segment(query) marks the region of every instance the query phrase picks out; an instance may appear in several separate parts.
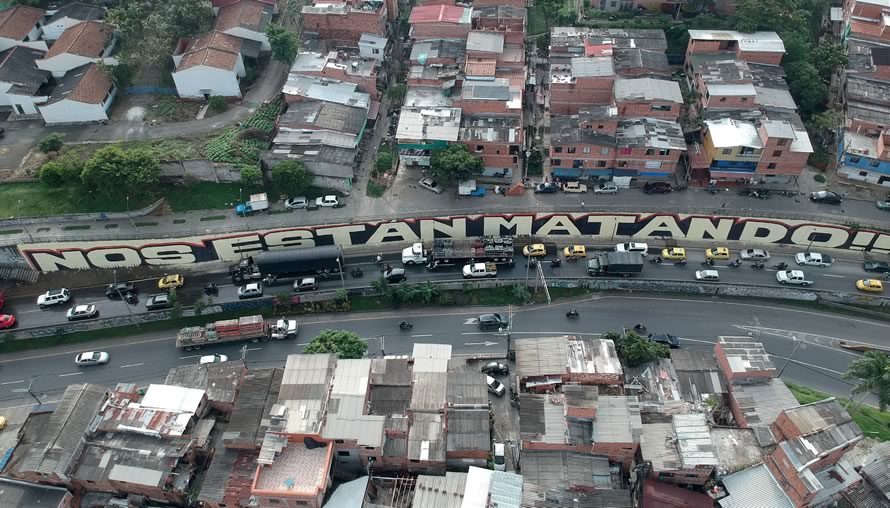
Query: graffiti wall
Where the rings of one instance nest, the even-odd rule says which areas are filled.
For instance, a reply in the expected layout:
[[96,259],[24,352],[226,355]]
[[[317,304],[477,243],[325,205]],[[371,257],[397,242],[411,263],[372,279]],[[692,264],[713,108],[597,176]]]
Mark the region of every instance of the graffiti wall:
[[849,228],[843,226],[796,221],[782,221],[759,218],[664,214],[532,213],[528,214],[496,214],[442,217],[330,225],[303,226],[291,228],[157,240],[137,240],[28,244],[19,247],[21,253],[35,269],[44,272],[64,270],[120,268],[141,265],[163,266],[184,265],[208,261],[232,261],[263,250],[337,244],[344,246],[367,245],[486,235],[514,235],[589,236],[619,241],[655,239],[732,241],[742,241],[753,245],[786,244],[815,248],[828,248],[890,253],[890,234]]

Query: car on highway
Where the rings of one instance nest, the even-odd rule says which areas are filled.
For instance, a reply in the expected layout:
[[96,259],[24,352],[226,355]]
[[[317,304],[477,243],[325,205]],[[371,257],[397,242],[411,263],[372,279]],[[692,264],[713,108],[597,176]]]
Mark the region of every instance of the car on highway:
[[708,282],[715,282],[719,281],[719,274],[717,270],[699,270],[695,272],[696,280]]
[[146,303],[146,309],[151,311],[152,310],[158,310],[170,308],[172,305],[169,294],[157,294],[149,297]]
[[240,299],[254,298],[263,296],[263,289],[261,284],[257,283],[250,283],[239,287],[237,291],[238,297]]
[[806,279],[803,271],[799,270],[780,270],[776,272],[776,279],[781,284],[787,284],[804,286],[805,287],[810,285],[814,282]]
[[801,266],[816,266],[822,268],[830,266],[833,263],[834,259],[830,256],[814,252],[805,252],[795,254],[795,262]]
[[79,366],[88,366],[106,364],[110,359],[109,353],[105,352],[84,352],[79,354],[75,358],[75,363]]
[[740,259],[747,261],[765,261],[770,259],[770,254],[768,251],[761,249],[746,249],[739,252]]
[[491,361],[482,366],[481,372],[490,375],[509,375],[509,368],[506,364],[496,361]]
[[0,430],[4,430],[5,429],[7,425],[7,421],[6,417],[2,416],[0,416]]
[[679,339],[675,336],[669,334],[661,333],[655,333],[653,334],[649,334],[648,337],[650,341],[666,345],[670,348],[674,349],[680,347],[680,343]]
[[837,205],[841,204],[842,200],[842,196],[834,192],[826,191],[819,191],[817,192],[813,192],[809,195],[809,199],[814,202],[818,203],[833,204]]
[[486,376],[486,382],[489,392],[499,397],[503,396],[506,390],[505,386],[497,380],[490,376]]
[[587,186],[578,182],[571,181],[563,184],[562,190],[566,193],[586,193],[588,190]]
[[883,285],[880,280],[872,279],[861,279],[856,282],[856,287],[860,290],[866,292],[880,293],[883,292]]
[[544,244],[531,244],[524,247],[522,251],[524,256],[529,257],[539,257],[546,256],[547,252]]
[[290,210],[299,209],[305,209],[308,205],[308,199],[304,196],[300,196],[296,197],[291,197],[285,201],[285,208]]
[[211,355],[204,355],[199,358],[198,365],[205,365],[209,364],[220,363],[228,361],[227,355],[219,354],[215,354]]
[[685,248],[672,247],[670,248],[666,248],[661,250],[661,257],[666,260],[684,260],[687,258]]
[[582,258],[586,257],[586,246],[580,245],[574,245],[563,248],[563,255],[567,258],[573,257],[576,258]]
[[138,294],[138,290],[132,282],[121,282],[108,285],[105,292],[106,297],[110,299],[119,299],[126,297],[127,293]]
[[424,178],[419,181],[419,186],[424,189],[438,194],[442,192],[442,186],[432,179],[428,178]]
[[537,185],[534,189],[534,194],[554,193],[558,192],[559,188],[555,183],[542,183]]
[[315,204],[319,207],[335,207],[339,205],[339,198],[335,195],[328,195],[316,198]]
[[6,329],[11,328],[16,324],[16,319],[14,315],[8,314],[0,314],[0,329]]
[[314,277],[307,277],[300,279],[296,280],[293,284],[293,290],[296,292],[313,291],[319,289],[319,284]]
[[705,252],[705,256],[707,259],[718,260],[728,260],[730,257],[730,250],[726,247],[716,247],[718,248],[707,249]]
[[407,274],[405,269],[401,268],[390,268],[389,270],[384,272],[384,276],[388,284],[389,283],[397,283],[407,280]]
[[613,182],[606,182],[598,184],[594,187],[593,191],[595,195],[608,194],[618,194],[619,190],[618,186]]
[[632,242],[629,242],[616,245],[615,250],[617,252],[628,252],[639,253],[645,256],[648,254],[648,244],[644,243]]
[[672,192],[673,189],[670,183],[664,182],[650,182],[645,184],[643,189],[646,194],[661,194],[668,193]]
[[92,304],[85,305],[78,305],[71,308],[67,311],[66,316],[69,321],[94,318],[94,317],[98,316],[98,310],[96,306]]
[[863,262],[863,267],[864,271],[868,272],[881,273],[890,273],[890,263],[885,262],[881,261],[868,260]]
[[890,211],[890,200],[880,200],[875,202],[876,207],[880,210],[889,211]]
[[503,327],[507,327],[509,324],[508,318],[498,313],[487,313],[479,316],[478,319],[478,328],[482,330],[493,329],[499,329]]
[[37,303],[41,309],[51,305],[54,305],[66,303],[70,300],[71,296],[69,289],[64,288],[59,289],[52,289],[43,294],[38,296]]
[[158,288],[167,290],[182,287],[184,284],[184,277],[179,274],[175,274],[171,275],[167,275],[161,278],[158,282]]

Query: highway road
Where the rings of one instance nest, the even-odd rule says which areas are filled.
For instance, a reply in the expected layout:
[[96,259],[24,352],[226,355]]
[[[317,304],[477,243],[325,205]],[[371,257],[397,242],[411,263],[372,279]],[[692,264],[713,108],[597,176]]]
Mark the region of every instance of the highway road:
[[[840,378],[849,363],[860,355],[835,348],[836,340],[848,340],[890,346],[890,325],[865,318],[836,315],[768,304],[739,303],[715,299],[686,299],[639,296],[595,296],[588,299],[553,305],[515,308],[513,315],[512,338],[570,334],[595,335],[642,322],[653,332],[665,332],[679,336],[683,348],[711,348],[719,335],[751,335],[761,340],[780,369],[798,340],[803,341],[782,376],[830,394],[848,394],[851,385]],[[23,392],[34,375],[32,390],[43,402],[55,400],[67,384],[89,382],[112,386],[118,382],[137,382],[162,381],[171,366],[195,364],[200,354],[223,353],[233,359],[240,358],[242,344],[221,345],[196,352],[180,352],[174,346],[173,332],[161,332],[122,339],[0,356],[0,407],[16,407],[34,402]],[[437,308],[393,313],[327,315],[302,317],[299,335],[295,340],[261,343],[247,343],[246,360],[252,368],[283,365],[287,354],[298,353],[320,330],[333,327],[354,331],[368,341],[370,353],[408,354],[416,342],[452,344],[454,354],[504,354],[507,338],[495,332],[479,331],[474,318],[483,311],[508,312],[506,308],[471,309],[467,308],[441,309]],[[76,352],[101,349],[110,353],[110,364],[79,369],[73,362]],[[582,313],[578,319],[568,320],[564,313],[571,305]],[[414,323],[413,330],[401,331],[397,322],[406,318]]]
[[[149,295],[157,293],[157,279],[136,282],[140,292],[140,303],[131,306],[118,300],[111,301],[104,295],[105,287],[72,289],[73,300],[70,304],[57,306],[41,310],[36,306],[36,295],[10,297],[2,312],[16,315],[18,329],[67,323],[65,314],[70,305],[97,304],[100,317],[117,317],[146,311],[144,304]],[[648,263],[638,278],[691,281],[695,279],[695,272],[702,268],[717,269],[723,282],[779,286],[772,265],[782,261],[793,265],[791,254],[774,255],[764,270],[752,269],[749,262],[738,268],[728,267],[728,261],[717,261],[714,267],[700,266],[704,259],[704,249],[688,249],[689,263],[685,266],[675,266],[669,260],[660,265]],[[830,290],[856,292],[855,281],[869,276],[862,268],[860,260],[843,259],[826,268],[810,267],[801,268],[809,280],[814,282],[812,288]],[[337,275],[320,281],[320,289],[335,289],[344,285],[348,288],[368,286],[379,273],[378,264],[370,263],[367,255],[362,258],[347,258],[343,280]],[[202,295],[202,289],[209,280],[215,282],[220,287],[220,295],[214,298],[215,302],[237,300],[237,286],[233,286],[226,272],[186,277],[186,286],[179,291],[182,303],[189,305]],[[557,246],[548,244],[548,256],[542,260],[545,277],[586,277],[586,261],[582,259],[572,262],[565,260],[559,268],[552,268],[548,260],[555,258]],[[461,266],[446,267],[431,271],[422,266],[408,266],[408,282],[455,280],[461,279]],[[499,278],[525,278],[527,274],[523,256],[517,254],[515,267],[499,267]],[[283,279],[278,284],[264,289],[267,296],[290,290],[290,282]],[[361,278],[352,278],[348,272],[355,266],[361,266],[366,274]],[[401,264],[394,254],[386,260],[395,267]]]

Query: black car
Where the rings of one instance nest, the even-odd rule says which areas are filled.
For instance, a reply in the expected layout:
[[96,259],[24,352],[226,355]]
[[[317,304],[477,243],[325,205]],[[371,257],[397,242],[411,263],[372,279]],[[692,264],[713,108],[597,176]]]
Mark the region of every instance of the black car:
[[509,375],[509,368],[507,365],[497,361],[492,361],[482,366],[481,372],[490,375]]
[[863,262],[863,268],[866,272],[885,273],[890,273],[890,266],[887,262],[879,261],[870,261],[872,260]]
[[672,192],[673,188],[669,183],[665,182],[650,182],[645,184],[643,189],[646,194],[659,194],[668,193]]
[[500,314],[494,313],[480,315],[478,319],[478,326],[480,330],[493,329],[498,329],[508,326],[509,322],[508,318]]
[[832,192],[826,191],[812,192],[809,197],[811,201],[819,203],[832,204],[838,205],[842,203],[842,198],[839,194]]
[[172,307],[169,294],[157,294],[149,297],[146,303],[147,310],[158,310],[170,308]]
[[543,193],[557,193],[559,189],[557,185],[553,183],[541,183],[536,186],[534,190],[534,194]]
[[401,268],[393,268],[383,273],[387,283],[396,283],[404,281],[407,279],[406,271]]
[[679,348],[680,344],[679,339],[675,336],[668,334],[649,334],[648,337],[650,341],[666,345],[671,348]]
[[108,285],[105,294],[110,299],[120,299],[126,296],[127,293],[138,294],[138,290],[132,282],[120,282]]

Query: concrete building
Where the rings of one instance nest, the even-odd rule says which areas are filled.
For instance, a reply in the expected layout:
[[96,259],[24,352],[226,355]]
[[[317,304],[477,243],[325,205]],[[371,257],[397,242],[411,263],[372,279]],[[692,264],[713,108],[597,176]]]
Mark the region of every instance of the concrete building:
[[386,24],[389,17],[389,6],[396,5],[396,2],[386,2],[375,0],[352,0],[341,3],[331,3],[323,1],[314,2],[310,5],[302,6],[302,27],[304,33],[317,34],[318,38],[336,44],[354,47],[365,33],[383,37],[387,36]]
[[44,40],[51,41],[57,40],[65,30],[83,21],[97,21],[102,19],[105,14],[104,8],[97,6],[79,2],[73,2],[61,6],[56,12],[47,18],[46,23],[42,28]]
[[220,32],[248,41],[259,44],[259,51],[271,51],[266,31],[276,10],[273,6],[259,0],[240,0],[240,1],[223,7],[219,9],[213,29]]
[[3,496],[3,505],[9,508],[29,508],[35,506],[50,508],[74,508],[73,495],[63,488],[17,481],[8,479],[0,479],[0,492]]
[[321,508],[325,495],[332,483],[332,467],[334,455],[333,442],[320,438],[314,434],[309,435],[294,433],[280,434],[267,432],[263,447],[274,451],[274,459],[261,452],[251,488],[252,497],[258,507],[264,508],[285,506],[291,508],[299,507]]
[[516,370],[519,386],[524,391],[542,393],[556,388],[565,383],[589,385],[615,385],[623,383],[622,369],[613,341],[605,339],[589,339],[572,336],[559,336],[555,337],[525,338],[515,340],[516,362]]
[[637,118],[619,121],[616,133],[617,141],[616,170],[621,170],[622,174],[644,178],[670,178],[676,170],[681,156],[687,150],[680,125],[673,121],[651,118]]
[[667,48],[667,41],[664,31],[659,29],[638,29],[563,27],[551,27],[551,44],[550,48],[551,60],[569,57],[588,56],[612,56],[612,52],[619,49],[635,48],[655,51],[664,53]]
[[667,57],[662,51],[634,48],[613,49],[613,65],[615,70],[619,77],[628,78],[638,78],[647,77],[661,79],[670,79],[672,72]]
[[246,72],[241,52],[244,40],[218,31],[211,31],[195,39],[180,39],[172,56],[175,67],[172,76],[179,96],[184,99],[206,100],[213,96],[232,98],[241,98],[239,79],[245,76]]
[[402,107],[396,132],[396,136],[399,146],[399,158],[401,163],[407,166],[429,166],[432,151],[457,141],[460,133],[461,109],[446,107]]
[[426,5],[412,8],[408,22],[412,25],[410,35],[414,40],[449,38],[457,38],[466,40],[472,27],[472,8],[453,5]]
[[674,414],[670,423],[651,423],[642,425],[642,436],[640,440],[640,450],[643,461],[649,462],[651,466],[649,470],[650,477],[664,483],[694,485],[704,485],[711,477],[719,462],[716,451],[716,447],[711,438],[711,432],[704,414]]
[[107,65],[117,65],[117,60],[110,56],[115,44],[115,40],[112,30],[99,21],[85,21],[66,29],[42,59],[35,62],[39,69],[50,71],[54,77],[60,78],[70,71],[88,64],[101,62]]
[[520,7],[503,4],[480,6],[475,2],[473,13],[473,29],[483,31],[494,31],[503,34],[505,43],[523,44],[527,26],[527,10],[524,5]]
[[466,365],[463,360],[452,360],[448,370],[445,409],[446,443],[446,459],[448,469],[452,471],[462,471],[472,467],[486,468],[491,452],[492,441],[490,412],[491,408],[485,377],[475,365]]
[[38,114],[37,106],[48,100],[51,87],[49,83],[51,73],[36,68],[35,62],[43,57],[44,52],[26,47],[16,46],[0,53],[0,107],[7,107],[11,109],[14,117],[26,117]]
[[229,419],[234,409],[235,402],[238,397],[239,391],[247,372],[247,368],[244,362],[240,360],[232,360],[225,362],[202,365],[188,365],[174,368],[169,371],[164,384],[168,386],[172,386],[202,390],[207,394],[208,403],[210,408],[225,419]]
[[463,39],[434,38],[416,41],[411,48],[410,62],[414,65],[430,66],[439,65],[458,65],[463,63],[466,55],[467,40]]
[[291,68],[290,72],[294,74],[323,77],[357,84],[356,90],[368,94],[372,100],[377,101],[381,98],[381,91],[386,85],[385,75],[379,73],[382,69],[380,60],[364,58],[342,52],[332,51],[324,54],[320,53],[299,52]]
[[864,43],[874,46],[890,46],[890,32],[887,28],[890,22],[887,18],[888,3],[883,0],[851,0],[843,3],[843,25],[842,34],[845,40]]
[[649,78],[638,78],[636,79],[619,79],[614,82],[614,98],[620,118],[661,118],[676,121],[679,117],[684,102],[678,82]]
[[725,52],[733,52],[738,60],[773,65],[780,65],[785,52],[784,44],[780,37],[774,32],[764,32],[744,33],[731,31],[689,30],[690,39],[687,46],[686,55],[688,59],[692,55]]
[[43,39],[42,41],[45,11],[40,9],[24,5],[15,5],[0,12],[0,52],[16,46],[22,46],[47,52],[47,44]]
[[389,39],[385,37],[373,34],[363,33],[358,41],[359,53],[362,58],[377,60],[382,62],[388,54],[389,48]]
[[117,93],[117,89],[109,76],[94,62],[69,71],[63,78],[59,79],[46,102],[38,107],[40,114],[47,125],[54,124],[70,124],[108,121],[108,112]]
[[616,107],[602,106],[581,110],[578,115],[555,115],[550,118],[551,169],[557,177],[567,177],[591,179],[612,177],[617,151],[617,136],[618,120]]
[[613,478],[608,458],[601,455],[547,449],[522,451],[522,507],[535,508],[582,506],[621,508],[629,508],[633,507],[630,491],[621,489],[618,482]]
[[466,145],[470,151],[481,157],[485,168],[491,170],[518,170],[520,164],[519,160],[523,149],[523,140],[522,119],[515,116],[480,114],[464,114],[461,119],[461,124],[458,141]]
[[570,115],[578,114],[581,109],[596,105],[607,105],[612,103],[615,74],[611,57],[573,57],[568,64],[551,64],[549,75],[549,92],[548,101],[546,106],[551,114]]

